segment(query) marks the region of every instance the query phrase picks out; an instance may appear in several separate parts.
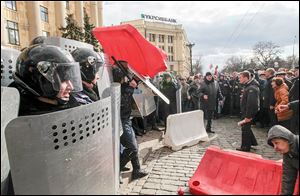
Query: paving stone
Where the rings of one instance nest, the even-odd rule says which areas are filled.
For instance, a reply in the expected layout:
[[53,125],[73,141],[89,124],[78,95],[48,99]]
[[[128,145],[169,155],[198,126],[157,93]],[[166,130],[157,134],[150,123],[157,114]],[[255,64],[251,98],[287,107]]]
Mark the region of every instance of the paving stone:
[[142,195],[155,195],[157,190],[151,189],[142,189],[140,193]]
[[143,188],[150,189],[160,189],[160,184],[148,182],[146,182],[143,186]]
[[174,192],[175,191],[176,192],[178,190],[179,186],[169,185],[162,185],[161,188],[161,190],[171,191]]

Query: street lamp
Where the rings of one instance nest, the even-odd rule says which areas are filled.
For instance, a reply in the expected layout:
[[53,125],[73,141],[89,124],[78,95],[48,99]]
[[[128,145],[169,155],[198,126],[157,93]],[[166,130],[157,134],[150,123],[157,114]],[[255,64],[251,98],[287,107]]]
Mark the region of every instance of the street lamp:
[[185,45],[188,47],[189,47],[190,53],[190,62],[191,70],[190,68],[191,72],[191,75],[193,75],[192,61],[192,47],[196,44],[194,43],[190,43]]

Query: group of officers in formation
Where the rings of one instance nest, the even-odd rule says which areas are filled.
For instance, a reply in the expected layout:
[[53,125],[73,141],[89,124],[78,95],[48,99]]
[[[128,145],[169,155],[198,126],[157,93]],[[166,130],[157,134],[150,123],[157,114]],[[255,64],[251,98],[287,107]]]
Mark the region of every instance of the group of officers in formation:
[[[192,77],[175,77],[167,72],[159,75],[152,81],[169,100],[171,104],[166,104],[158,99],[156,99],[158,111],[150,116],[153,122],[152,128],[157,128],[155,123],[161,120],[166,126],[166,119],[171,114],[177,113],[176,92],[181,86],[182,106],[183,112],[202,109],[207,120],[206,129],[207,133],[215,133],[212,129],[212,119],[221,115],[239,116],[242,120],[238,123],[242,128],[242,140],[241,147],[236,150],[250,151],[251,146],[258,145],[251,128],[252,123],[260,122],[262,127],[268,127],[279,124],[286,128],[295,134],[299,134],[298,115],[300,106],[288,103],[295,101],[298,105],[299,95],[299,66],[290,72],[282,69],[276,72],[272,67],[265,70],[249,70],[238,73],[214,75],[209,71],[203,76],[199,74]],[[20,101],[19,116],[44,114],[91,103],[100,99],[97,84],[99,77],[99,69],[107,63],[101,54],[87,48],[78,48],[70,53],[56,46],[44,44],[45,37],[38,37],[31,42],[29,46],[21,51],[16,63],[16,70],[13,76],[14,81],[8,86],[17,88],[20,94]],[[142,178],[147,175],[141,168],[138,157],[138,146],[133,128],[131,117],[132,107],[134,103],[132,96],[139,83],[128,77],[120,67],[113,65],[112,73],[114,82],[121,83],[121,119],[123,132],[120,138],[121,147],[120,154],[120,171],[130,170],[124,166],[131,161],[133,168],[132,179]],[[129,71],[127,62],[119,59],[119,63]],[[13,182],[11,182],[9,190],[13,193]],[[287,109],[279,108],[284,105]]]
[[[100,77],[99,72],[100,68],[106,66],[107,62],[102,54],[88,48],[78,48],[70,53],[57,46],[51,45],[45,43],[46,37],[40,36],[32,40],[29,46],[22,50],[16,61],[16,70],[13,74],[13,81],[8,87],[16,88],[19,92],[20,96],[19,116],[34,115],[49,113],[92,103],[101,99],[98,90],[97,81]],[[138,157],[138,147],[134,132],[132,128],[130,117],[133,101],[132,95],[138,84],[133,80],[129,80],[124,72],[116,65],[112,66],[113,81],[121,84],[121,104],[120,108],[121,112],[122,132],[120,138],[121,147],[120,152],[120,171],[125,171],[129,169],[124,166],[131,161],[133,167],[132,176],[133,180],[144,177],[149,174],[142,172]],[[9,180],[8,194],[14,194],[13,181],[9,172]],[[128,66],[127,61],[119,61],[126,69]]]

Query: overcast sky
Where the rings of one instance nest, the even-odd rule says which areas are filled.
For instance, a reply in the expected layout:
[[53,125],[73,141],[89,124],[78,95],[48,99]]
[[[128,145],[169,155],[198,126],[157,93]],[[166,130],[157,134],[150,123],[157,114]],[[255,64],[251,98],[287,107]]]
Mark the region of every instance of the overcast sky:
[[248,56],[252,54],[252,48],[254,44],[260,41],[271,41],[280,46],[284,49],[283,57],[289,56],[293,54],[293,48],[294,38],[296,35],[295,48],[295,55],[299,56],[299,1],[287,2],[289,1],[267,2],[260,1],[254,2],[220,2],[216,1],[202,2],[191,2],[187,1],[177,2],[166,1],[155,2],[137,1],[115,2],[104,1],[104,25],[107,26],[120,24],[121,21],[133,20],[142,18],[140,13],[176,19],[178,24],[182,24],[188,36],[188,40],[195,43],[193,50],[193,59],[197,59],[201,55],[203,56],[202,61],[204,65],[204,71],[207,71],[209,63],[222,67],[227,59],[233,55],[237,55]]

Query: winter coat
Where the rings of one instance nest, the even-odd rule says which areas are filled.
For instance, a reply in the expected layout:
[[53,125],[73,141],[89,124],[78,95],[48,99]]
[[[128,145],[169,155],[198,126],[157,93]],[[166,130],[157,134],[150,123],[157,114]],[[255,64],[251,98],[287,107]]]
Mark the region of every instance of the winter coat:
[[176,92],[179,88],[178,84],[176,82],[172,81],[168,82],[165,80],[163,80],[161,84],[161,85],[160,89],[163,94],[169,99],[171,103],[176,103]]
[[[213,80],[215,79],[213,79],[210,81],[207,80],[205,76],[204,83],[203,81],[200,85],[199,93],[200,91],[200,98],[201,106],[203,110],[215,110],[216,108],[217,99],[223,99],[223,95],[221,93],[218,83]],[[204,95],[208,95],[208,99],[206,100],[204,99]]]
[[[288,99],[289,94],[288,89],[288,87],[284,82],[281,86],[274,88],[275,98],[276,99],[275,110],[277,110],[279,106],[280,105],[284,105],[288,104],[289,100]],[[292,110],[288,110],[276,114],[279,122],[283,121],[288,120],[292,117],[293,113],[293,111]]]
[[129,119],[132,111],[132,106],[134,101],[132,96],[134,91],[134,88],[132,87],[127,83],[122,83],[121,86],[121,104],[120,109],[121,119],[122,121],[127,120]]
[[293,84],[289,92],[289,99],[290,103],[292,101],[299,100],[299,77],[293,79]]
[[274,91],[271,84],[273,77],[269,77],[271,78],[268,78],[266,84],[265,82],[265,87],[262,89],[264,89],[262,93],[263,93],[262,100],[263,98],[263,104],[262,104],[264,108],[270,109],[270,106],[275,106],[276,101],[274,95]]
[[231,79],[233,80],[229,80],[231,81],[229,82],[231,86],[232,87],[231,92],[233,96],[235,95],[240,96],[241,92],[242,89],[241,84],[240,84],[238,79]]
[[200,84],[198,85],[197,86],[196,82],[192,82],[189,87],[188,90],[189,95],[193,98],[197,99],[201,98],[198,96],[200,96],[199,92],[200,88]]
[[288,141],[289,143],[289,151],[285,154],[283,156],[283,168],[282,181],[281,194],[284,195],[291,195],[293,194],[296,181],[299,170],[299,135],[296,135],[292,133],[287,129],[279,125],[274,125],[270,130],[268,134],[268,144],[272,146],[273,146],[272,142],[272,139],[277,138],[282,138]]
[[185,83],[187,84],[183,85],[181,84],[182,87],[181,92],[182,100],[187,100],[188,92],[189,86],[190,88],[189,84]]
[[230,96],[231,86],[228,80],[224,79],[225,80],[219,80],[219,83],[218,81],[220,88],[221,92],[223,96],[229,96],[229,94]]
[[291,123],[290,128],[293,133],[299,134],[299,100],[294,100],[296,101],[293,101],[288,104],[290,109],[294,110],[293,111],[293,116],[291,120]]
[[260,105],[260,95],[259,84],[253,77],[246,85],[245,83],[244,90],[242,95],[241,104],[241,109],[242,117],[245,118],[254,118],[258,111],[259,111]]

